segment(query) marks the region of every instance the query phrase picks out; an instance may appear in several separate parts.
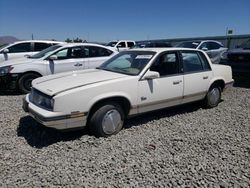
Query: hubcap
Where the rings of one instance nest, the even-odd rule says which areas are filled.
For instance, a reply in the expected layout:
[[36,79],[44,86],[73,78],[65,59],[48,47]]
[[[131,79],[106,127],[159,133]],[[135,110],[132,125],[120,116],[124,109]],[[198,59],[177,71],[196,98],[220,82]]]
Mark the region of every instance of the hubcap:
[[220,98],[220,92],[218,88],[213,88],[210,92],[210,102],[212,105],[216,105],[218,102]]
[[105,114],[105,115],[102,121],[102,123],[103,131],[107,134],[112,134],[114,133],[121,127],[122,123],[121,115],[120,114],[117,110],[113,109],[109,111]]
[[31,84],[33,79],[32,78],[28,78],[30,79],[25,80],[24,84],[24,88],[28,91],[32,90],[31,89]]

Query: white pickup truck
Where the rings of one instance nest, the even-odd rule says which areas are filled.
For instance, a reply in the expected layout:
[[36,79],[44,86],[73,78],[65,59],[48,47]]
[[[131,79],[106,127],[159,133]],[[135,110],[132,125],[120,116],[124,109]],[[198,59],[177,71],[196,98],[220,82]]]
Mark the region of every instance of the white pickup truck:
[[118,49],[118,51],[122,51],[127,50],[131,48],[135,45],[135,41],[127,40],[119,40],[117,41],[112,41],[107,44],[107,46],[114,47]]
[[30,92],[31,82],[34,79],[43,76],[62,72],[71,71],[81,70],[89,68],[95,68],[114,55],[119,52],[114,48],[104,46],[96,44],[86,43],[73,43],[69,44],[65,43],[52,46],[44,50],[39,53],[29,57],[20,59],[6,61],[2,64],[0,64],[0,89],[18,89],[21,93],[26,93]]
[[36,120],[45,126],[57,129],[65,129],[82,128],[88,125],[91,131],[97,136],[102,136],[106,137],[117,133],[122,129],[125,118],[138,114],[168,107],[196,101],[203,100],[206,107],[210,108],[215,107],[221,102],[221,92],[233,83],[231,68],[228,66],[212,64],[209,58],[205,52],[193,49],[175,48],[158,49],[135,49],[121,52],[107,61],[98,68],[68,73],[57,74],[36,79],[32,82],[32,92],[26,96],[23,105],[23,109],[31,115]]

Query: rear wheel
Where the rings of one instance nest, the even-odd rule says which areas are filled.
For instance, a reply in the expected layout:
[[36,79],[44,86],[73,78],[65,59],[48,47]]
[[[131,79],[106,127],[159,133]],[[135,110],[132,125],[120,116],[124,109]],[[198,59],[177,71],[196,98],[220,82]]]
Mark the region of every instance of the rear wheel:
[[34,80],[36,78],[41,77],[37,74],[33,73],[27,73],[23,75],[22,75],[19,80],[18,83],[19,91],[24,94],[29,93],[31,90],[31,86],[32,80]]
[[218,85],[214,85],[213,87],[212,85],[208,92],[205,99],[205,104],[206,108],[211,108],[216,107],[219,103],[221,99],[221,89]]
[[104,104],[97,108],[94,112],[90,119],[90,129],[93,134],[98,137],[107,137],[113,135],[117,133],[122,129],[124,120],[124,113],[121,107],[116,103],[111,103],[107,104]]

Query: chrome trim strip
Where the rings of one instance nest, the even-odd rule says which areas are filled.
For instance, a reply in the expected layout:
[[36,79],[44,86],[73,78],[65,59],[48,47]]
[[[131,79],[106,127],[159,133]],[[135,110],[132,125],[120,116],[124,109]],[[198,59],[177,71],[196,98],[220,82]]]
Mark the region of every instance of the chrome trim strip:
[[58,123],[57,122],[62,120],[73,119],[78,118],[87,117],[88,113],[87,112],[83,113],[80,114],[76,116],[77,115],[70,115],[72,114],[60,116],[50,117],[48,118],[41,115],[35,112],[29,108],[29,113],[32,117],[36,117],[33,119],[39,120],[37,121],[45,123],[48,122],[54,123],[54,122]]
[[206,95],[207,91],[203,91],[205,92],[194,93],[196,94],[191,94],[183,96],[183,99],[190,98],[203,95]]
[[156,105],[164,103],[172,102],[178,100],[180,100],[184,97],[175,97],[175,98],[163,100],[158,101],[154,102],[145,103],[137,106],[139,108],[143,107]]
[[156,105],[164,103],[174,102],[175,101],[184,99],[188,98],[192,98],[193,97],[205,95],[208,92],[206,91],[202,92],[201,92],[194,94],[192,94],[181,97],[177,97],[170,99],[162,100],[154,102],[145,103],[140,105],[135,105],[131,106],[131,107],[130,111],[134,111],[136,109],[144,107]]

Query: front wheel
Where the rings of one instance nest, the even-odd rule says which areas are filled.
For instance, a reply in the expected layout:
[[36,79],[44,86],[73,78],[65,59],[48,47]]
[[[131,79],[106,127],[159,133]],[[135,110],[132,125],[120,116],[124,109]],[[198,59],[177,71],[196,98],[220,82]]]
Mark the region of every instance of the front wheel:
[[221,99],[221,89],[220,87],[215,85],[216,86],[212,86],[209,90],[206,96],[205,101],[205,107],[207,108],[211,108],[216,107],[219,103]]
[[110,103],[108,104],[104,104],[96,109],[90,119],[90,130],[95,136],[100,137],[107,137],[113,135],[117,133],[122,129],[124,120],[124,113],[121,107],[116,103]]
[[32,80],[33,80],[39,77],[39,75],[34,73],[27,73],[23,75],[22,75],[19,80],[18,83],[18,87],[20,92],[24,94],[26,94],[30,92],[31,90],[31,86]]

